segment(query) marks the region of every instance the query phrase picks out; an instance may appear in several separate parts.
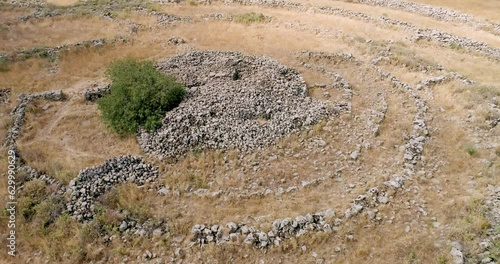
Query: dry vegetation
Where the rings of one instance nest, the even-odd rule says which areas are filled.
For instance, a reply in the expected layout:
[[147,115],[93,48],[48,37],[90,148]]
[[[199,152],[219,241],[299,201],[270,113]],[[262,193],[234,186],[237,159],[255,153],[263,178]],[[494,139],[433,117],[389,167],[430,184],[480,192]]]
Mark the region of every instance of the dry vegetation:
[[[61,102],[36,102],[29,107],[18,146],[27,164],[67,184],[81,169],[100,164],[108,158],[125,154],[144,155],[134,137],[121,138],[103,126],[97,106],[83,101],[82,92],[92,84],[106,82],[104,71],[112,61],[128,56],[158,60],[193,50],[237,50],[247,54],[269,56],[288,66],[298,69],[310,88],[309,95],[321,100],[341,100],[342,92],[330,88],[328,99],[318,84],[329,84],[331,79],[304,65],[304,61],[295,54],[303,50],[350,53],[360,62],[320,63],[329,71],[338,73],[353,85],[352,111],[298,134],[294,134],[265,149],[243,154],[235,150],[193,151],[175,161],[146,157],[161,169],[159,182],[179,191],[179,195],[163,196],[131,184],[122,184],[98,199],[102,212],[93,222],[81,224],[67,215],[51,216],[64,204],[49,197],[54,190],[37,180],[28,182],[19,194],[18,234],[18,263],[83,263],[134,260],[148,249],[169,262],[176,248],[186,247],[185,263],[294,263],[315,263],[320,256],[327,263],[452,263],[449,241],[460,241],[470,256],[481,252],[477,245],[491,226],[483,203],[488,198],[487,185],[499,186],[500,124],[492,129],[486,122],[497,116],[490,106],[500,101],[500,64],[497,59],[424,41],[410,41],[411,34],[399,28],[376,25],[344,17],[297,10],[256,6],[225,5],[219,2],[208,5],[193,1],[177,4],[154,5],[156,10],[181,17],[193,17],[192,22],[157,25],[154,15],[141,11],[115,11],[113,20],[96,16],[66,15],[19,22],[16,17],[30,13],[28,9],[0,7],[0,54],[38,47],[49,47],[93,39],[126,36],[127,41],[61,52],[53,58],[32,58],[16,61],[0,61],[0,88],[11,87],[10,103],[0,105],[0,138],[2,142],[12,122],[9,115],[19,94],[61,89],[68,98]],[[449,72],[457,72],[477,82],[470,86],[454,80],[419,91],[419,95],[427,101],[431,118],[427,120],[432,140],[425,144],[423,168],[427,173],[415,175],[407,184],[413,187],[394,195],[394,200],[378,208],[384,220],[374,223],[363,214],[344,224],[332,234],[314,233],[291,239],[266,251],[239,245],[188,247],[192,224],[204,223],[246,222],[266,230],[273,220],[333,208],[339,217],[356,197],[373,186],[380,185],[400,170],[406,135],[411,132],[416,107],[402,90],[395,88],[372,68],[370,61],[388,48],[392,53],[390,60],[379,63],[380,68],[413,85],[436,74],[432,71],[422,71],[419,67],[439,64]],[[342,8],[377,16],[386,16],[422,27],[436,28],[500,47],[500,37],[489,32],[388,8],[368,6],[347,1],[293,1]],[[185,190],[190,188],[210,189],[247,188],[251,183],[272,189],[296,185],[336,171],[347,164],[340,176],[280,197],[273,196],[240,198],[233,196],[198,197]],[[105,244],[101,235],[103,228],[111,235],[118,234],[119,217],[113,212],[124,209],[138,219],[169,220],[170,237],[146,238],[130,235]],[[366,116],[378,101],[377,93],[383,93],[388,106],[379,134],[370,139],[371,145],[358,160],[340,160],[338,153],[348,154],[360,143],[357,136],[366,130]],[[416,2],[448,7],[499,22],[500,1],[412,0]],[[201,16],[215,13],[234,17],[234,21],[203,20]],[[1,148],[0,172],[5,176],[7,165],[6,147]],[[172,35],[186,39],[186,44],[169,45],[168,40]],[[49,1],[54,5],[69,6],[78,2],[73,0]],[[7,182],[0,182],[0,202],[6,197]],[[6,230],[6,213],[2,212],[0,220],[2,235]],[[315,143],[320,138],[329,148],[324,152]],[[490,252],[500,259],[499,241]],[[138,31],[130,33],[131,22],[139,24]],[[1,258],[11,260],[2,246]],[[425,208],[425,215],[417,210]]]

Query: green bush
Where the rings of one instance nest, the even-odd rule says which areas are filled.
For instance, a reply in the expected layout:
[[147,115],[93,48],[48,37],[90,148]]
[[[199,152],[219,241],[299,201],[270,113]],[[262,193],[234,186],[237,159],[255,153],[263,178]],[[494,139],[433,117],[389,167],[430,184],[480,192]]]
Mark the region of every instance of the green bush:
[[172,76],[166,75],[158,71],[150,61],[138,61],[132,58],[126,58],[115,62],[108,68],[107,73],[112,82],[110,89],[111,93],[100,98],[97,102],[104,121],[110,128],[122,135],[137,132],[138,127],[142,127],[149,131],[155,130],[159,127],[166,112],[176,107],[181,102],[185,95],[184,87],[175,80]]
[[248,24],[265,22],[266,21],[266,17],[261,13],[249,12],[250,13],[246,13],[238,15],[234,17],[234,21],[238,23]]
[[3,60],[5,59],[0,59],[0,72],[8,72],[10,69],[8,64],[7,61]]
[[466,152],[471,156],[476,156],[478,154],[478,150],[475,147],[471,146],[467,146],[465,149]]

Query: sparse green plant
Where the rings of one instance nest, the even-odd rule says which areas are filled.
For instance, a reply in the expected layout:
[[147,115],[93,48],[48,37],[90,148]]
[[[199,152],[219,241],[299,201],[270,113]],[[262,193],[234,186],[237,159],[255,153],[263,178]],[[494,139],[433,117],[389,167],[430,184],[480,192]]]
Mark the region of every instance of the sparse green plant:
[[206,177],[202,177],[193,173],[192,172],[189,176],[190,181],[193,183],[196,188],[207,188],[208,186],[207,179]]
[[447,264],[448,262],[447,258],[446,258],[442,256],[438,256],[437,259],[437,263],[440,264]]
[[366,43],[366,39],[360,36],[356,36],[355,35],[354,40],[360,43]]
[[107,73],[112,82],[111,87],[111,93],[99,99],[97,102],[101,111],[104,122],[113,130],[122,135],[137,132],[138,128],[142,127],[149,131],[155,130],[160,126],[165,113],[174,108],[181,102],[184,97],[185,93],[184,87],[171,76],[165,75],[157,70],[152,62],[148,61],[138,61],[132,58],[126,58],[115,62],[109,68]]
[[408,258],[408,262],[411,264],[417,263],[417,256],[415,252],[413,251],[409,253]]
[[8,63],[8,62],[3,59],[0,59],[0,72],[8,72],[10,69]]
[[247,24],[257,23],[261,23],[266,21],[266,17],[262,13],[250,12],[248,13],[246,13],[235,16],[233,20],[234,21],[238,23]]
[[21,214],[26,221],[31,221],[35,215],[37,210],[36,211],[36,206],[42,201],[46,194],[46,190],[45,185],[41,180],[32,180],[34,181],[27,182],[24,187],[22,194],[18,201],[18,206],[20,210]]
[[462,46],[458,44],[454,43],[451,43],[450,46],[451,49],[456,50],[461,50],[462,48]]
[[187,3],[189,5],[193,6],[197,6],[198,5],[198,1],[196,0],[188,0]]
[[471,146],[467,146],[465,149],[466,152],[471,156],[477,156],[478,152],[478,151],[475,147]]

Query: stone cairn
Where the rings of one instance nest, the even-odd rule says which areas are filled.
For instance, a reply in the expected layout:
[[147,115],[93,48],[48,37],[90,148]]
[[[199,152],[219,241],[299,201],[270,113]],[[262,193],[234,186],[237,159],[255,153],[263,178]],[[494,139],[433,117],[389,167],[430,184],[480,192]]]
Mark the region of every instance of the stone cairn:
[[297,131],[304,126],[310,126],[333,114],[333,110],[329,110],[324,103],[306,96],[307,85],[296,70],[288,68],[266,57],[246,56],[238,52],[197,51],[174,57],[157,65],[160,70],[173,75],[188,88],[188,96],[178,107],[166,113],[162,126],[157,132],[149,133],[143,130],[137,138],[145,152],[162,157],[177,157],[193,149],[225,149],[234,148],[245,151],[272,144],[279,138]]

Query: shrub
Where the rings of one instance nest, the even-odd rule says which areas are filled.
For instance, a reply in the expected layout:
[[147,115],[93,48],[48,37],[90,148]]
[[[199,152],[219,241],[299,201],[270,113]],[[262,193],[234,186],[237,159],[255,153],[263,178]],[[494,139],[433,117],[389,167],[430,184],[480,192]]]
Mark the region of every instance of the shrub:
[[266,18],[262,13],[248,12],[250,13],[246,13],[238,15],[234,17],[234,21],[240,23],[247,24],[264,22],[266,19]]
[[104,122],[112,129],[120,134],[135,133],[140,126],[149,131],[155,130],[160,126],[165,113],[174,108],[181,102],[185,95],[185,91],[182,85],[177,82],[172,76],[166,75],[156,70],[152,62],[146,61],[138,61],[132,58],[126,58],[115,62],[108,68],[107,73],[112,82],[110,89],[111,93],[100,98],[97,102],[101,111]]
[[478,152],[478,150],[472,146],[469,146],[465,148],[465,151],[471,156],[477,156]]
[[5,59],[0,59],[0,72],[8,72],[10,69],[8,64],[7,61],[3,60]]

